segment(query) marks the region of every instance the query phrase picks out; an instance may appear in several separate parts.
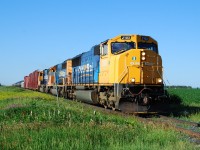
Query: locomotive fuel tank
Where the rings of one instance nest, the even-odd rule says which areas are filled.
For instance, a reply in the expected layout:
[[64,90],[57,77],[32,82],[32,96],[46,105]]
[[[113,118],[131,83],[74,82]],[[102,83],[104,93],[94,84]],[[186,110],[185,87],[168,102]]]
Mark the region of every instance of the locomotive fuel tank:
[[98,104],[98,95],[96,90],[76,90],[76,99],[77,99],[83,102],[93,104]]

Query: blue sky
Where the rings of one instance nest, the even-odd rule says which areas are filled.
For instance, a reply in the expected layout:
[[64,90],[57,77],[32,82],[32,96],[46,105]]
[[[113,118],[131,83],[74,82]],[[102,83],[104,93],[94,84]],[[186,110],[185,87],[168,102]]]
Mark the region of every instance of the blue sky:
[[136,34],[149,35],[158,41],[159,45],[159,51],[163,60],[164,74],[164,78],[168,80],[171,85],[187,85],[195,87],[200,87],[200,43],[199,39],[200,33],[200,0],[183,0],[179,1],[171,0],[164,1],[158,0],[145,0],[141,1],[135,0],[77,0],[70,1],[64,0],[0,0],[0,84],[9,85],[18,81],[22,80],[24,76],[37,69],[43,70],[50,67],[89,49],[94,45],[120,34]]

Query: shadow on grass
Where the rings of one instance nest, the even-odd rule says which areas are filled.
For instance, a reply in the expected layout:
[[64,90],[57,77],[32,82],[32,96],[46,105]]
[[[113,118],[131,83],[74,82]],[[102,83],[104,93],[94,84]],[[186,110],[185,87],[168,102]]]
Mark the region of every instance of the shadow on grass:
[[188,116],[193,114],[200,113],[200,107],[195,106],[191,106],[184,104],[182,99],[177,95],[170,95],[170,111],[173,116],[178,116],[176,117],[183,116]]

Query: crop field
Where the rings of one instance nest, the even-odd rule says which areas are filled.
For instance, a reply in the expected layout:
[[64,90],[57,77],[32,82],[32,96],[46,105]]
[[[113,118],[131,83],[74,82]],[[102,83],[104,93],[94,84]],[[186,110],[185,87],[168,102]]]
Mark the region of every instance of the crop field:
[[168,91],[170,94],[172,99],[173,99],[177,100],[181,102],[181,104],[177,110],[179,110],[181,113],[180,118],[187,120],[193,121],[196,122],[200,122],[200,89],[184,89],[179,88],[181,89],[168,89]]
[[[14,87],[0,87],[0,149],[46,149],[67,149],[94,150],[98,149],[121,150],[134,149],[138,150],[145,149],[160,149],[164,150],[181,149],[185,150],[192,149],[198,149],[199,147],[193,143],[189,142],[188,137],[176,131],[171,127],[167,127],[163,125],[149,124],[144,124],[131,117],[126,117],[115,114],[110,114],[99,111],[93,107],[78,102],[62,99],[61,97],[57,102],[56,97],[42,93],[22,89]],[[181,90],[172,90],[168,91],[172,94],[176,95],[181,98],[184,108],[190,107],[199,107],[198,97],[195,98],[195,95],[191,94],[195,101],[190,102],[190,96],[186,98],[182,95],[187,95],[185,90],[181,95]],[[190,118],[195,117],[195,113],[184,117]],[[194,94],[199,94],[200,92],[191,90],[186,92],[194,92]],[[197,111],[196,119],[200,118]]]

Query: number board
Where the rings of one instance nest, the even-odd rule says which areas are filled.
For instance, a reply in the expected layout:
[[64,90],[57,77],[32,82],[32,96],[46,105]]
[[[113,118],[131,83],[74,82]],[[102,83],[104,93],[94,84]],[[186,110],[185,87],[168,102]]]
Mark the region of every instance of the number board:
[[131,38],[131,36],[121,36],[121,39],[124,40],[130,40]]
[[149,37],[145,36],[141,36],[141,39],[145,41],[148,41],[149,39]]

